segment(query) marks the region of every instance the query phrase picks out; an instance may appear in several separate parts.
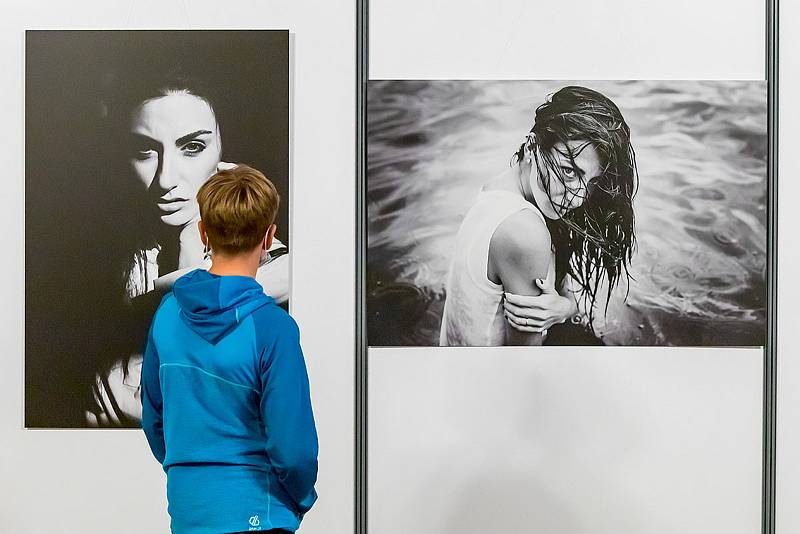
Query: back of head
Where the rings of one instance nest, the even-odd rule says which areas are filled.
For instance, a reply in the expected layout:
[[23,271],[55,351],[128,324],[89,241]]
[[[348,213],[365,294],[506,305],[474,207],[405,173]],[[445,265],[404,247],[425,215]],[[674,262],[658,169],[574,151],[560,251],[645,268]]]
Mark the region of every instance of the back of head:
[[246,165],[239,165],[231,169],[219,171],[201,186],[197,195],[201,219],[212,249],[226,255],[234,255],[252,251],[261,243],[275,219],[279,205],[279,196],[274,185],[261,172]]

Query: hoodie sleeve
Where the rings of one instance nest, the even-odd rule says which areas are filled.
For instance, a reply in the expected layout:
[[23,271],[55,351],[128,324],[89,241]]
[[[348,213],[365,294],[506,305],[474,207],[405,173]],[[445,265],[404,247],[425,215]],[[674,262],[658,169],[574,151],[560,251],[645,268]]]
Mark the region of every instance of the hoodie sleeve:
[[141,378],[142,422],[142,427],[152,452],[156,459],[163,465],[165,457],[165,445],[163,431],[163,409],[159,375],[160,361],[153,338],[153,328],[151,324],[142,365]]
[[266,451],[284,489],[294,501],[298,512],[304,515],[318,498],[314,488],[317,475],[318,442],[310,399],[309,383],[304,359],[299,340],[299,330],[294,320],[289,317],[288,324],[273,343],[268,346],[262,354],[260,374],[262,389],[260,408],[266,436]]

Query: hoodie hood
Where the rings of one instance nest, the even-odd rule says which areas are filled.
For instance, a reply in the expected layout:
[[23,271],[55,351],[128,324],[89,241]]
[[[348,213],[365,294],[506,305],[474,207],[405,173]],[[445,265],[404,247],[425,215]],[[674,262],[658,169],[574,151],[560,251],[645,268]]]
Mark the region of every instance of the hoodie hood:
[[180,317],[187,326],[211,344],[216,344],[239,325],[242,321],[260,307],[275,302],[272,298],[264,294],[263,287],[253,278],[245,276],[221,276],[212,274],[203,269],[197,269],[177,279],[172,290],[180,309]]

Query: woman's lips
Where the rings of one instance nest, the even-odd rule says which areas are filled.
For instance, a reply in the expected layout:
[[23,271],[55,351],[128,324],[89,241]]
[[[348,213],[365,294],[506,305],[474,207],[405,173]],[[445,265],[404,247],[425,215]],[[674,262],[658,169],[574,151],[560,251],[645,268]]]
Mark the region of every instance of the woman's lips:
[[158,203],[158,208],[162,211],[170,213],[180,210],[184,205],[187,199],[169,199],[171,200],[160,199]]

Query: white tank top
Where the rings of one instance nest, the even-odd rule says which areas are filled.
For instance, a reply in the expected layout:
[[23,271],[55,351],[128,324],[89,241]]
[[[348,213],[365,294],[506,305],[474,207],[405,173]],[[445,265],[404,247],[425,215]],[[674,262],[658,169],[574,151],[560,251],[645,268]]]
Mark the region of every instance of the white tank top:
[[506,325],[502,306],[503,286],[489,280],[487,271],[491,238],[500,224],[510,216],[522,210],[531,210],[544,221],[544,217],[536,207],[518,194],[502,190],[480,191],[476,202],[470,209],[461,223],[456,239],[455,249],[449,272],[446,288],[446,297],[440,334],[440,346],[498,346],[504,344]]

